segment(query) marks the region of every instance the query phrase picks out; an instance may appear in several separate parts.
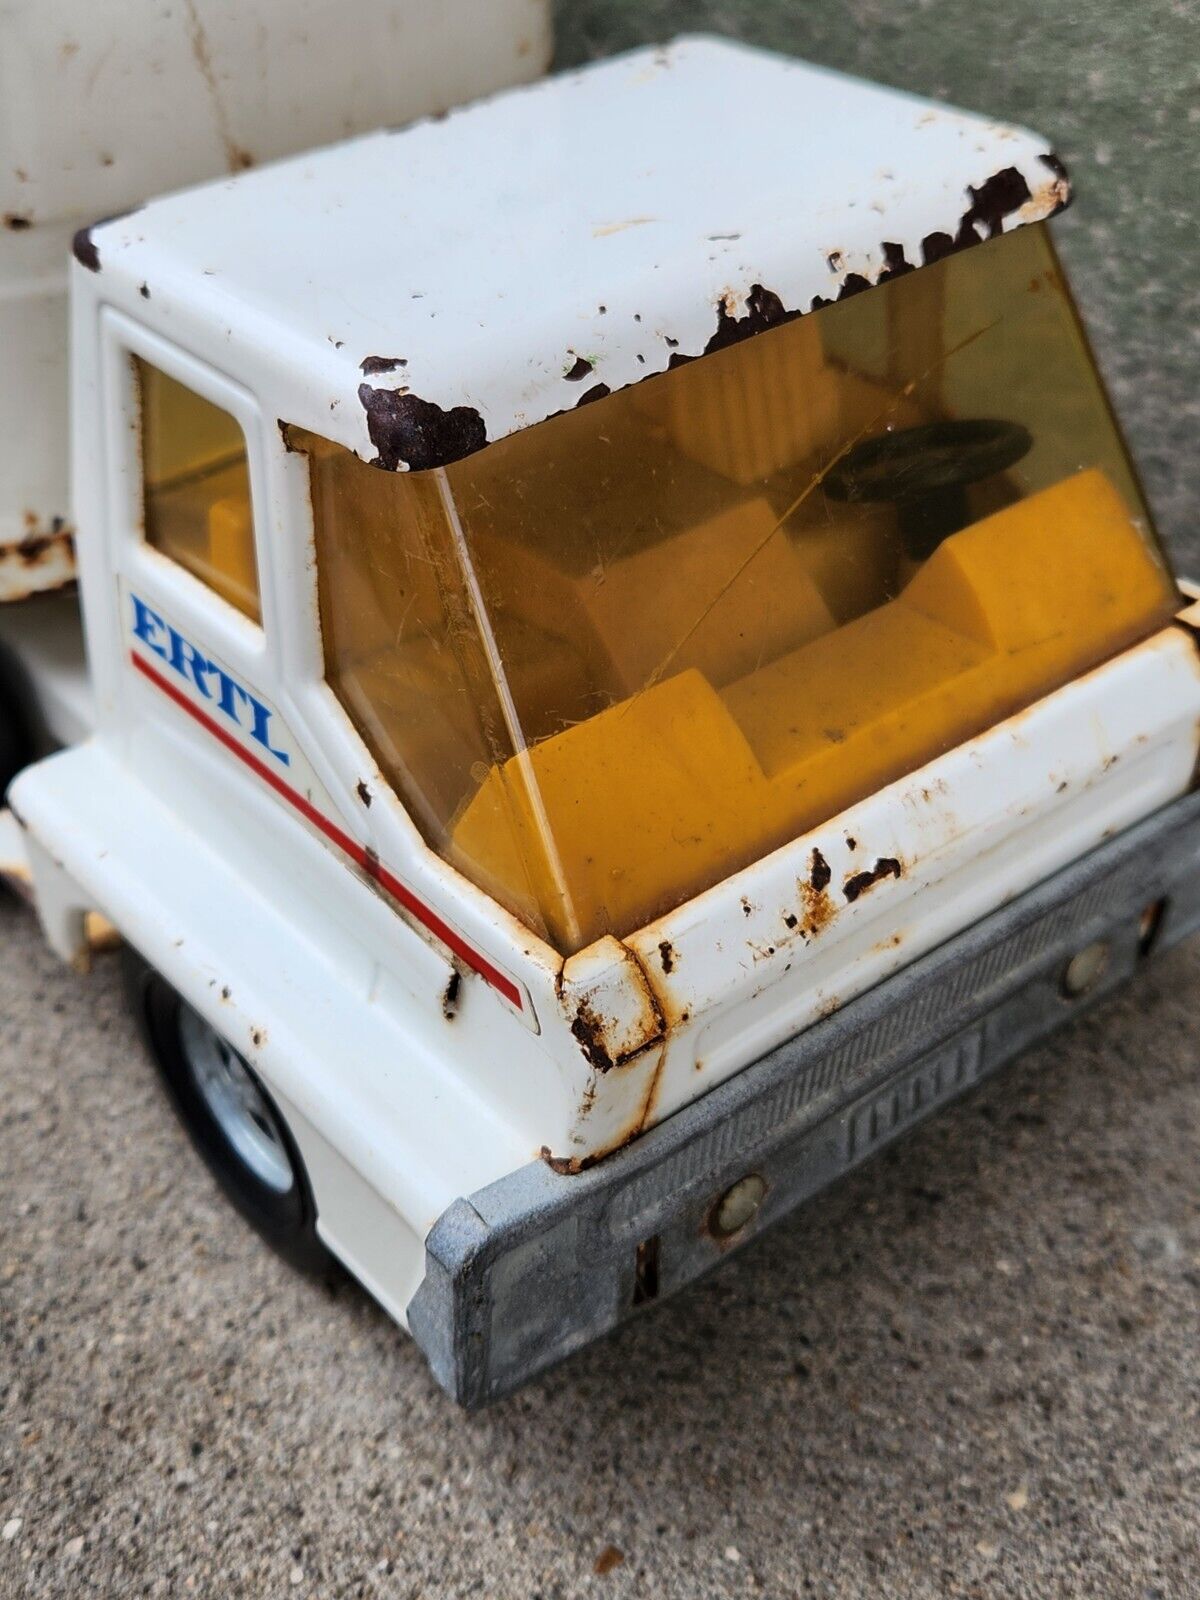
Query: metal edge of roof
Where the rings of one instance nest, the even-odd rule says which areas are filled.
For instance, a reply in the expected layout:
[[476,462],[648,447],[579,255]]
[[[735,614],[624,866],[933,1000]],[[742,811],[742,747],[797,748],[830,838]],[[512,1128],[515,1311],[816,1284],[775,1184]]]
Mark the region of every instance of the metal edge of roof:
[[[749,252],[714,295],[670,311],[656,318],[655,337],[636,352],[612,338],[614,306],[600,305],[589,322],[574,321],[571,344],[527,356],[519,385],[482,397],[457,380],[384,357],[323,354],[320,379],[304,388],[315,395],[328,380],[336,400],[289,419],[347,446],[372,464],[393,471],[437,469],[577,406],[589,403],[1022,226],[1046,220],[1066,208],[1072,194],[1064,164],[1037,134],[842,73],[723,39],[692,35],[664,47],[634,50],[561,76],[574,83],[617,65],[660,64],[674,52],[700,48],[770,59],[908,102],[922,120],[953,119],[991,137],[980,155],[978,182],[967,180],[950,214],[936,215],[926,208],[876,206],[878,248],[840,251],[821,263],[790,261],[772,271]],[[544,89],[549,79],[497,92],[440,118],[424,117],[402,129],[362,138],[405,136]],[[97,232],[117,229],[135,211],[94,223],[74,236],[75,259],[93,274],[102,270]],[[127,228],[112,241],[119,273],[120,251],[136,243],[136,234]]]

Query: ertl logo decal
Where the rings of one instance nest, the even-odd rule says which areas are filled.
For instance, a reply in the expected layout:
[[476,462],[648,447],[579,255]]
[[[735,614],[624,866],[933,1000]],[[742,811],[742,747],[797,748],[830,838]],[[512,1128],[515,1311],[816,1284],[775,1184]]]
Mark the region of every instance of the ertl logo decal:
[[197,647],[136,595],[131,593],[133,636],[153,654],[168,665],[189,687],[284,766],[291,766],[291,755],[271,742],[271,709],[223,668],[203,654]]

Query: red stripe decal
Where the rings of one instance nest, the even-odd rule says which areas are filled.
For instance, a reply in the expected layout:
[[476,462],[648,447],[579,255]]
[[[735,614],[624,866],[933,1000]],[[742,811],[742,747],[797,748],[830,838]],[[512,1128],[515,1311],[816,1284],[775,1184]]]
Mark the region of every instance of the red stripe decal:
[[515,984],[474,949],[379,861],[376,855],[358,843],[316,809],[308,800],[286,784],[279,775],[245,748],[227,729],[223,728],[133,650],[129,654],[135,668],[209,732],[348,857],[466,964],[508,999],[519,1010],[523,1010],[522,994]]

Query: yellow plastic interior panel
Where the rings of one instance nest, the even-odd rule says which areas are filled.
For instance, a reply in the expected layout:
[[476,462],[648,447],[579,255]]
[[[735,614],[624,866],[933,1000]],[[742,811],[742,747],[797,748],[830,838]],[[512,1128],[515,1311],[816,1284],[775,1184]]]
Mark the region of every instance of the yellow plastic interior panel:
[[[705,877],[719,871],[731,840],[746,830],[745,806],[762,800],[765,786],[753,752],[716,692],[698,671],[692,668],[546,741],[492,771],[453,830],[451,860],[465,868],[478,861],[491,863],[501,884],[524,863],[532,864],[532,888],[555,934],[567,943],[585,942],[585,932],[601,921],[627,922],[631,911],[645,902],[648,883],[660,894],[665,874]],[[631,836],[630,820],[635,814],[637,839]],[[545,848],[551,835],[562,849]],[[629,759],[634,750],[640,753],[636,769]]]
[[1177,603],[1173,584],[1148,551],[1119,494],[1098,470],[1092,468],[949,537],[898,598],[734,685],[722,695],[766,774],[787,795],[786,808],[807,828],[1010,714],[1168,621]]
[[261,620],[246,443],[240,426],[231,415],[139,357],[133,358],[140,403],[144,522],[147,541],[186,569],[253,620]]
[[[1044,228],[1019,230],[512,435],[441,471],[394,475],[298,429],[289,442],[309,455],[327,680],[432,848],[564,952],[629,932],[1167,624],[1177,599]],[[208,549],[233,539],[211,515]]]
[[[670,637],[688,636],[688,659],[714,684],[729,682],[800,638],[814,637],[834,626],[835,619],[796,546],[784,537],[771,537],[778,518],[765,498],[734,506],[651,544],[620,553],[605,566],[601,582],[593,572],[564,571],[550,553],[487,535],[486,559],[491,567],[505,567],[508,583],[524,593],[523,619],[537,624],[546,633],[589,642],[596,674],[614,699],[623,699],[644,686],[661,656],[661,634],[629,627],[629,619],[653,597]],[[698,590],[715,592],[714,603],[697,623],[695,597]]]

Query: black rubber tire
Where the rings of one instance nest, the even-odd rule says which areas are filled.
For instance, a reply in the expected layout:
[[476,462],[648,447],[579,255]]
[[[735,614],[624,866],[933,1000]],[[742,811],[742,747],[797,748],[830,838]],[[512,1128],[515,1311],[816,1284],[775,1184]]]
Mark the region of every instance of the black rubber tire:
[[198,1088],[179,1029],[183,1001],[167,981],[128,945],[123,949],[123,972],[128,998],[147,1049],[156,1066],[170,1101],[203,1161],[230,1202],[280,1256],[304,1272],[324,1275],[337,1271],[336,1263],[316,1233],[316,1210],[305,1167],[285,1122],[264,1086],[242,1057],[238,1056],[272,1113],[291,1165],[294,1184],[284,1195],[272,1189],[242,1160]]

